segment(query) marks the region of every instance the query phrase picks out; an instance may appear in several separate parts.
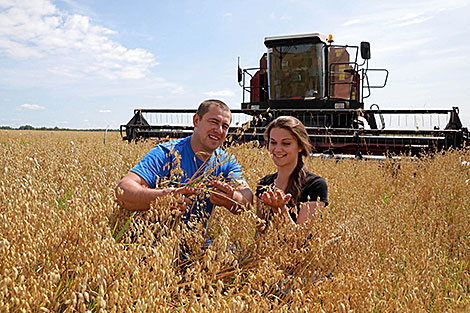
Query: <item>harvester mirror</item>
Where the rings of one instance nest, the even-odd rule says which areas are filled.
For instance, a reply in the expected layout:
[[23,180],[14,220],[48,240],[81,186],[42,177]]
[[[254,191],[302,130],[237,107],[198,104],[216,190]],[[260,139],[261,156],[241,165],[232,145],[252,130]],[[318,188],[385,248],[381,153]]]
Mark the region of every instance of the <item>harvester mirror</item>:
[[361,46],[360,47],[361,51],[361,55],[362,59],[367,60],[371,58],[370,47],[370,43],[368,42],[361,42]]
[[239,66],[238,69],[238,82],[240,83],[242,80],[242,74],[243,76],[242,71],[242,70]]

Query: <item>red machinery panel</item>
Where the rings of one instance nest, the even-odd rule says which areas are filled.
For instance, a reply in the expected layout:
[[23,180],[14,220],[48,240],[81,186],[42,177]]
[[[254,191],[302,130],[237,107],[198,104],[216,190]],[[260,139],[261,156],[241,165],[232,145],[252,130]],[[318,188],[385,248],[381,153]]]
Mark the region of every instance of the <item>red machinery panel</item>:
[[329,93],[332,98],[348,99],[351,97],[352,75],[344,70],[351,70],[352,68],[350,64],[346,64],[350,62],[350,57],[348,51],[344,48],[336,47],[332,47],[329,52],[329,64],[339,63],[329,67],[330,71],[332,71],[330,74],[330,91]]
[[260,69],[258,70],[250,81],[251,94],[250,97],[250,102],[262,102],[267,101],[267,54],[265,53],[260,60]]

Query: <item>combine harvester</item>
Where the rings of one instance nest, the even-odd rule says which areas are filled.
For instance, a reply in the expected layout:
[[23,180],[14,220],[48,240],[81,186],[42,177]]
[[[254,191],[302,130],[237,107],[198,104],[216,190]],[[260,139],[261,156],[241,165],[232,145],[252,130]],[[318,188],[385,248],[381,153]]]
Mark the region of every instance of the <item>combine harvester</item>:
[[[267,123],[278,116],[291,115],[301,120],[307,128],[315,153],[335,155],[352,155],[358,157],[369,155],[376,156],[404,154],[418,155],[422,153],[466,146],[469,142],[469,132],[461,124],[458,108],[444,109],[381,110],[377,104],[372,104],[369,109],[364,109],[364,100],[371,95],[371,89],[385,87],[389,72],[384,69],[372,69],[367,66],[371,56],[369,42],[361,42],[360,46],[334,45],[332,36],[327,37],[318,33],[297,35],[266,37],[264,42],[268,52],[261,57],[259,67],[242,69],[238,65],[238,81],[243,90],[243,100],[240,110],[232,110],[234,121],[227,137],[236,142],[245,142],[253,140],[264,142],[263,133]],[[130,141],[153,137],[164,138],[175,138],[186,137],[192,133],[192,116],[196,110],[148,109],[135,109],[133,118],[125,125],[121,125],[121,135],[124,140]],[[381,76],[382,84],[376,85],[369,84],[369,74]],[[362,60],[361,64],[357,59],[360,53]],[[249,97],[249,102],[244,101]]]

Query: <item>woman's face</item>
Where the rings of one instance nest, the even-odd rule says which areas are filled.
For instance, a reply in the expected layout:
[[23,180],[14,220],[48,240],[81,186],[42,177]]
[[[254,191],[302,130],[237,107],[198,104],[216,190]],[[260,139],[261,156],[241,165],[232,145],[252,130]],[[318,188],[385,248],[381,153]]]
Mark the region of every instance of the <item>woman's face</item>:
[[272,128],[270,132],[270,139],[268,145],[268,149],[276,166],[280,167],[289,166],[295,167],[297,164],[298,155],[301,150],[302,152],[302,147],[299,146],[297,139],[293,136],[291,132],[285,129],[281,128]]

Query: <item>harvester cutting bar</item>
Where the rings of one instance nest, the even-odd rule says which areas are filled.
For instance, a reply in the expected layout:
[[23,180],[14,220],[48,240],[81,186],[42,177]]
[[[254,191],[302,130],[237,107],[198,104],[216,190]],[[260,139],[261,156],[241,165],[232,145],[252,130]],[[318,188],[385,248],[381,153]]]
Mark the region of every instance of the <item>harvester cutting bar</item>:
[[396,154],[406,153],[404,154],[418,155],[425,152],[438,151],[442,149],[446,149],[452,146],[456,147],[454,138],[440,137],[420,137],[398,136],[382,136],[352,135],[331,135],[309,135],[311,142],[314,147],[316,152],[338,154],[371,155]]
[[[281,115],[292,115],[298,117],[306,126],[325,123],[325,120],[334,125],[336,120],[341,120],[341,118],[352,118],[357,119],[361,117],[377,117],[387,115],[412,115],[421,117],[419,120],[423,121],[424,116],[439,115],[447,115],[448,120],[453,120],[458,119],[458,110],[455,108],[451,110],[441,109],[423,109],[401,110],[371,110],[349,109],[292,109],[270,110],[258,110],[254,109],[232,110],[232,126],[240,125],[246,122],[251,118],[250,116],[269,120]],[[191,126],[193,116],[196,111],[193,109],[135,109],[134,116],[126,125],[121,125],[121,130],[128,129],[138,128],[145,125],[159,125],[184,126]],[[398,121],[396,124],[401,127],[406,127],[406,121],[401,123]],[[460,124],[457,128],[462,128]],[[411,127],[415,126],[412,122]],[[434,128],[429,125],[430,129]]]
[[[458,115],[458,110],[455,108],[451,110],[430,109],[408,110],[367,110],[345,109],[294,109],[272,110],[232,110],[233,121],[228,134],[228,141],[245,142],[255,140],[264,143],[263,133],[268,122],[274,118],[283,115],[293,115],[300,119],[305,125],[315,151],[321,153],[348,154],[363,154],[382,155],[386,153],[409,153],[417,155],[425,151],[431,151],[445,149],[452,147],[461,147],[468,142],[468,130],[462,127]],[[142,109],[136,110],[134,116],[127,125],[121,125],[121,136],[125,132],[123,139],[132,140],[154,137],[161,138],[181,138],[191,135],[193,131],[192,120],[195,110]],[[411,129],[394,129],[384,128],[378,129],[377,125],[371,129],[358,121],[361,116],[368,122],[373,121],[380,116],[384,125],[383,115],[395,115],[402,115],[411,114],[424,116],[436,114],[445,115],[446,123],[445,129],[439,126],[430,126],[430,129],[417,128]],[[178,115],[186,114],[191,117],[184,125],[175,125],[171,118],[159,118],[158,121],[167,121],[166,124],[157,125],[151,124],[143,117],[147,114]],[[340,119],[346,117],[353,121],[350,128],[345,128],[320,126],[318,120],[335,123],[335,119]],[[250,122],[244,124],[243,120]]]
[[[121,137],[125,140],[131,141],[136,140],[154,137],[168,137],[175,138],[186,137],[192,133],[193,117],[196,112],[194,109],[135,109],[133,118],[126,124],[120,126]],[[244,110],[232,110],[232,126],[241,125],[252,118],[245,114]]]
[[367,110],[359,109],[294,109],[273,110],[268,113],[259,113],[259,115],[268,118],[266,114],[271,114],[272,118],[281,115],[292,115],[298,118],[307,126],[312,126],[332,128],[347,128],[349,127],[357,129],[363,128],[378,129],[394,129],[393,132],[397,129],[427,130],[446,129],[461,129],[463,128],[458,115],[458,108],[449,109],[416,109],[386,110],[371,109]]
[[[397,129],[366,129],[344,128],[334,128],[306,127],[307,132],[309,135],[322,134],[348,134],[352,135],[357,133],[368,136],[372,135],[381,136],[402,136],[419,137],[423,136],[432,137],[438,137],[449,136],[457,134],[462,132],[459,130],[448,129],[440,130],[419,130]],[[245,135],[248,132],[261,134],[265,131],[265,127],[249,127],[244,131]],[[238,128],[230,128],[233,129],[240,129]]]
[[[351,154],[356,155],[361,154],[382,155],[386,153],[400,154],[401,153],[408,153],[415,155],[428,151],[435,151],[452,147],[460,147],[462,144],[462,130],[456,130],[422,131],[400,130],[381,130],[337,129],[326,129],[307,127],[307,131],[315,153]],[[256,128],[249,128],[244,131],[242,135],[231,134],[233,142],[242,141],[257,140],[263,143],[264,140],[263,136],[264,128],[260,127]]]

